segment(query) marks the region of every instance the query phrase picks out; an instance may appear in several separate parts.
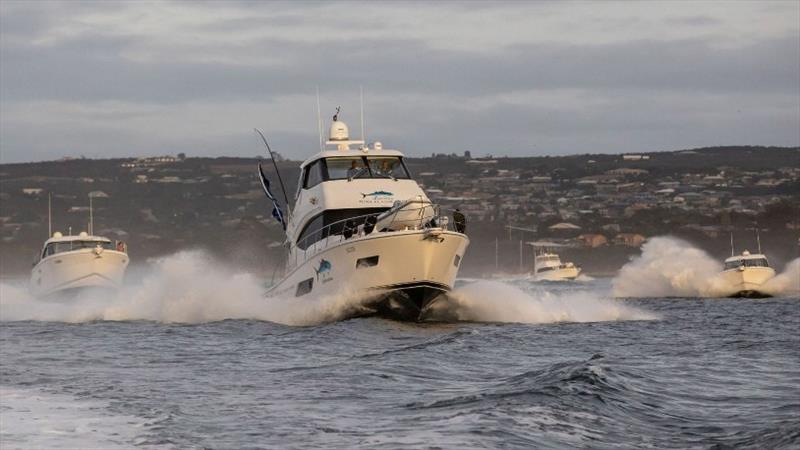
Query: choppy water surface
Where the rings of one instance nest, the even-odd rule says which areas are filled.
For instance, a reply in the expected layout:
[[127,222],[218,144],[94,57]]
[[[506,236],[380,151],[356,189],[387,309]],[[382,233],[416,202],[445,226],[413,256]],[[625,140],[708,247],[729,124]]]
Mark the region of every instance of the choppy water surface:
[[[136,299],[147,306],[139,316],[128,302],[104,308],[87,301],[81,308],[96,308],[93,315],[76,316],[74,308],[40,305],[27,309],[4,297],[0,332],[2,448],[382,448],[575,448],[710,448],[714,447],[797,448],[800,442],[800,301],[792,297],[762,300],[675,298],[609,300],[610,280],[572,284],[535,284],[528,281],[480,282],[460,288],[450,303],[463,322],[410,324],[367,318],[295,326],[269,322],[270,314],[285,323],[298,318],[273,305],[266,309],[212,290],[214,298],[202,297],[202,313],[174,310],[201,307],[192,294],[158,308],[143,294]],[[304,310],[301,322],[310,322],[309,313],[331,317],[331,309],[346,307],[339,301]],[[241,313],[236,320],[218,320],[217,311]],[[3,296],[15,293],[6,285]]]

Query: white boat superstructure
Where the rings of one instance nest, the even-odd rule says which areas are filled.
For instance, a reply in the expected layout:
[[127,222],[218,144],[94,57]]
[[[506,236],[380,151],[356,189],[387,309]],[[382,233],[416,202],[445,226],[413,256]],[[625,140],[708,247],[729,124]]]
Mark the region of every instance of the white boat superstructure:
[[739,255],[732,256],[726,259],[724,269],[720,276],[724,281],[726,289],[729,285],[732,290],[731,297],[768,297],[772,295],[764,291],[761,288],[765,282],[776,276],[775,270],[771,267],[765,255],[760,253],[752,254],[746,250]]
[[463,232],[463,221],[456,225],[460,231],[451,230],[453,224],[429,199],[407,170],[401,151],[384,149],[379,142],[367,147],[363,140],[350,140],[347,127],[336,114],[330,128],[330,137],[322,151],[303,162],[294,207],[286,228],[288,251],[284,277],[267,293],[271,296],[292,296],[344,294],[367,297],[366,309],[359,314],[380,313],[398,318],[415,320],[436,297],[452,288],[469,240]]
[[45,242],[32,270],[29,286],[31,293],[38,298],[86,288],[99,288],[116,289],[121,285],[129,260],[125,244],[121,242],[113,242],[106,237],[94,236],[82,231],[78,236],[65,236],[57,232]]
[[536,253],[534,261],[534,278],[538,281],[553,281],[574,280],[579,276],[581,269],[572,262],[562,263],[559,255],[553,252],[547,250]]

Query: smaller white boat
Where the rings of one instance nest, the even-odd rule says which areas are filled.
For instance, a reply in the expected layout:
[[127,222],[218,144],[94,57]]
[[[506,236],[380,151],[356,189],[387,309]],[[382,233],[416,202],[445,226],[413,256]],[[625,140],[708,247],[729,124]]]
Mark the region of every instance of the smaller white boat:
[[30,291],[35,297],[46,297],[57,293],[64,294],[70,291],[89,288],[116,289],[121,286],[129,261],[124,242],[113,242],[105,237],[91,236],[83,232],[76,236],[64,236],[57,231],[45,244],[31,274]]
[[726,259],[724,269],[721,275],[726,287],[730,286],[733,291],[730,297],[737,297],[760,298],[769,297],[772,295],[760,289],[766,282],[776,276],[775,270],[771,267],[765,255],[760,253],[752,254],[746,250],[739,255],[732,256]]
[[735,255],[733,236],[731,233],[731,256],[725,260],[723,271],[720,275],[725,287],[731,289],[730,297],[764,298],[773,296],[761,288],[766,282],[776,276],[776,271],[770,266],[766,256],[761,252],[760,236],[756,227],[756,236],[758,248],[758,253],[752,254],[746,249],[739,255]]
[[538,281],[555,281],[574,280],[579,276],[581,269],[572,262],[562,263],[559,255],[550,251],[544,250],[535,255],[534,264],[534,279]]
[[[89,289],[117,289],[121,286],[126,269],[129,263],[126,244],[121,241],[112,241],[106,237],[90,235],[86,232],[66,236],[56,231],[44,244],[34,263],[29,284],[29,290],[35,297],[66,296],[72,293]],[[89,229],[92,230],[92,223],[90,219]]]

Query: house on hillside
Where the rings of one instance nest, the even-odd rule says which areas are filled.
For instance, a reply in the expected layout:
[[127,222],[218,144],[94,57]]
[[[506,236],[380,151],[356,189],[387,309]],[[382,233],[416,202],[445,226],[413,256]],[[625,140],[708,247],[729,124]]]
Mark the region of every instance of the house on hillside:
[[581,234],[577,239],[584,247],[595,248],[606,245],[608,244],[608,240],[604,235],[600,234]]
[[646,239],[643,235],[635,233],[620,233],[615,236],[614,240],[614,244],[626,246],[631,247],[638,247],[642,245]]

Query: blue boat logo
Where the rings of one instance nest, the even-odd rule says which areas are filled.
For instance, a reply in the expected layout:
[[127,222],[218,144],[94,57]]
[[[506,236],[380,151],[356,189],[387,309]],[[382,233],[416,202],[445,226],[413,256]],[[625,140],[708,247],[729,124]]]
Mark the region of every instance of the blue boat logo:
[[319,268],[315,269],[317,281],[319,279],[322,274],[324,279],[330,276],[330,273],[332,269],[332,265],[329,260],[321,259],[318,267]]
[[362,199],[367,197],[369,196],[374,198],[381,197],[386,197],[393,196],[394,194],[390,192],[384,191],[375,191],[371,193],[361,193],[362,197]]

